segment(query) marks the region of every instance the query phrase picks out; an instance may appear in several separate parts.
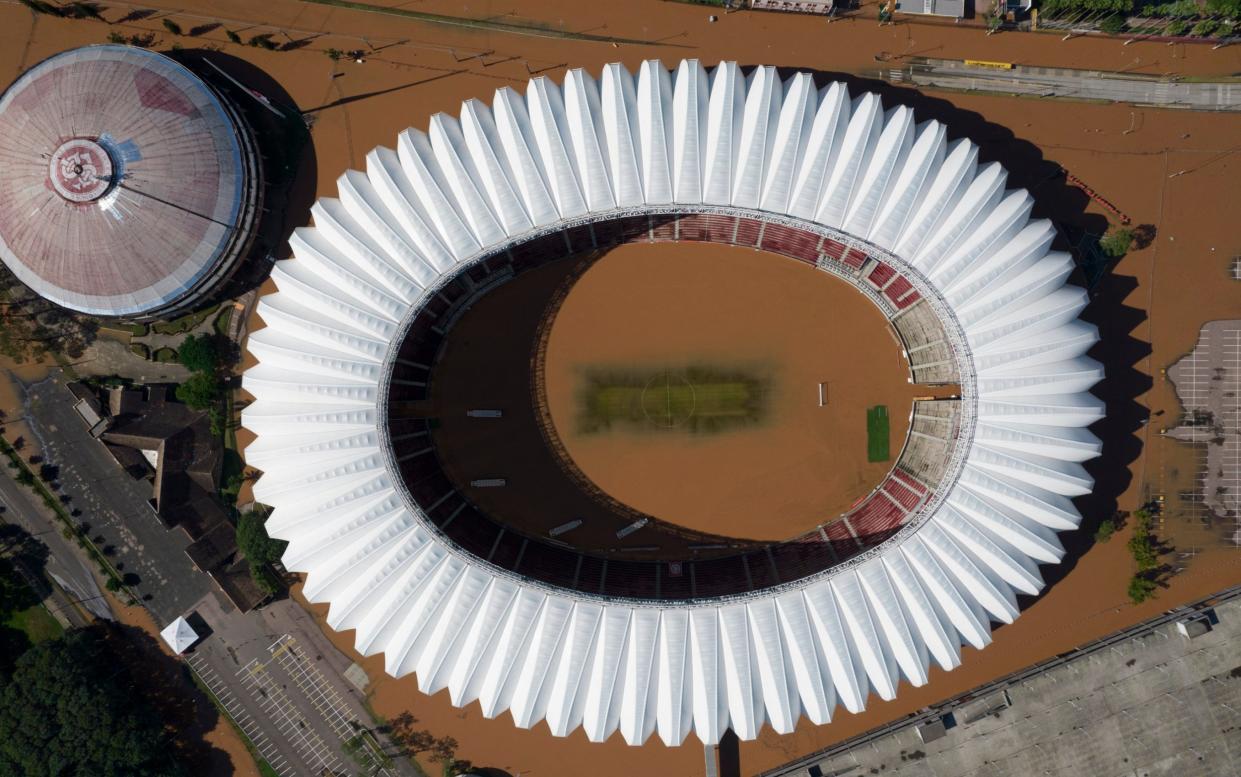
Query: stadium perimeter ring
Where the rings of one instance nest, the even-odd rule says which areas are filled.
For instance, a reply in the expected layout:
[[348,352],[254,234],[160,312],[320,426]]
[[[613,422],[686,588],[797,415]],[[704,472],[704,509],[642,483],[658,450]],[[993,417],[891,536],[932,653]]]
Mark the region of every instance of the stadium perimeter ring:
[[[890,700],[901,680],[923,685],[932,659],[946,670],[959,665],[961,644],[986,645],[992,620],[1009,623],[1018,615],[1016,593],[1036,594],[1043,585],[1037,564],[1058,562],[1064,553],[1055,533],[1081,521],[1071,500],[1094,485],[1081,463],[1099,454],[1100,442],[1086,427],[1103,416],[1103,403],[1088,393],[1103,371],[1087,354],[1098,332],[1076,318],[1087,302],[1084,290],[1066,286],[1072,257],[1049,249],[1055,232],[1048,221],[1030,221],[1033,200],[1025,190],[1005,191],[1006,173],[934,120],[918,124],[907,106],[885,110],[873,92],[851,98],[840,82],[818,89],[808,73],[781,80],[773,67],[758,67],[746,78],[734,62],[708,70],[688,59],[672,74],[657,61],[644,62],[635,79],[619,63],[606,66],[599,82],[581,70],[569,70],[562,89],[545,77],[530,81],[525,98],[504,87],[491,105],[467,100],[458,119],[438,113],[426,133],[406,130],[396,152],[380,147],[368,154],[368,173],[348,171],[338,180],[340,199],[322,198],[312,210],[316,227],[299,229],[291,240],[296,258],[277,263],[273,276],[280,290],[258,304],[267,327],[249,337],[259,364],[246,372],[243,385],[255,398],[242,420],[258,437],[247,450],[248,463],[263,470],[254,497],[273,508],[269,533],[290,542],[283,563],[307,574],[307,598],[330,603],[329,626],[357,630],[358,650],[383,653],[389,674],[415,673],[423,692],[448,688],[453,705],[477,701],[488,718],[508,710],[521,728],[544,720],[561,737],[580,726],[597,742],[618,730],[636,745],[655,732],[670,746],[681,743],[692,727],[703,743],[716,743],[727,729],[752,740],[765,724],[790,733],[801,715],[825,724],[838,703],[859,712],[871,690]],[[903,340],[915,380],[959,384],[960,400],[916,406],[909,439],[890,474],[859,505],[804,537],[731,557],[670,563],[597,559],[505,529],[471,507],[439,473],[423,431],[387,411],[415,391],[443,332],[496,271],[630,240],[715,240],[791,256],[845,279],[882,309]]]

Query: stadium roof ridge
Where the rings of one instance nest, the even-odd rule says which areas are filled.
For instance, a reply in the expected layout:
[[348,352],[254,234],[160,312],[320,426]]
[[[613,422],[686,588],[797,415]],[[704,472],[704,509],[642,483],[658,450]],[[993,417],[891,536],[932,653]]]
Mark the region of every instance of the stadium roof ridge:
[[[425,693],[447,688],[456,706],[478,701],[488,718],[508,710],[521,728],[545,721],[557,736],[581,727],[593,742],[619,732],[633,745],[656,733],[668,745],[680,744],[692,728],[703,743],[715,743],[727,729],[753,740],[765,723],[787,734],[802,715],[825,724],[838,704],[860,712],[870,691],[890,700],[901,681],[925,684],[931,660],[948,670],[960,664],[960,647],[989,643],[991,621],[1010,622],[1018,615],[1017,594],[1036,594],[1044,584],[1037,565],[1058,562],[1064,553],[1055,532],[1076,528],[1081,518],[1070,500],[1093,487],[1082,463],[1100,453],[1100,441],[1084,427],[1103,417],[1104,404],[1088,392],[1103,372],[1086,354],[1098,332],[1077,318],[1087,301],[1084,290],[1065,285],[1072,260],[1051,250],[1051,224],[1029,219],[1034,200],[1024,190],[1008,191],[1000,164],[981,164],[970,140],[949,141],[939,121],[917,122],[909,107],[884,108],[873,92],[851,96],[840,82],[818,88],[806,72],[782,80],[774,67],[757,67],[747,76],[731,61],[709,70],[688,59],[670,73],[659,61],[644,62],[635,78],[620,64],[606,65],[599,81],[581,69],[569,70],[562,87],[545,76],[531,80],[524,95],[502,87],[491,105],[469,99],[458,117],[436,114],[428,129],[401,132],[396,151],[380,147],[367,156],[367,173],[348,171],[338,181],[340,199],[322,198],[313,209],[316,226],[296,231],[293,258],[276,264],[278,292],[264,296],[257,309],[268,326],[249,338],[258,363],[243,378],[254,398],[242,420],[258,437],[247,451],[248,463],[263,470],[254,498],[272,506],[269,533],[290,541],[283,563],[308,575],[305,592],[310,601],[330,602],[329,625],[355,631],[363,654],[382,652],[391,675],[415,673]],[[954,339],[965,418],[955,451],[961,462],[924,515],[860,562],[743,597],[671,601],[609,600],[515,576],[451,543],[403,491],[383,427],[389,367],[405,323],[460,270],[562,226],[680,209],[782,221],[862,246],[925,289]]]

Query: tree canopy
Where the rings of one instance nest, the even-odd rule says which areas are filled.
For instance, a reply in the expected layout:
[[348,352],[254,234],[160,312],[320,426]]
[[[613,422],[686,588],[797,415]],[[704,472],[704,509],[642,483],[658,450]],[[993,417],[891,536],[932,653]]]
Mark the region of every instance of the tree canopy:
[[81,357],[88,346],[95,341],[100,321],[61,308],[35,294],[20,284],[7,269],[0,269],[0,291],[4,292],[5,300],[0,303],[0,353],[20,364],[28,360],[38,361],[48,354],[62,354],[75,359]]
[[267,534],[265,527],[265,515],[258,512],[248,512],[241,515],[237,523],[236,541],[249,563],[253,579],[265,593],[271,594],[278,590],[280,583],[279,579],[270,571],[269,564],[279,559],[288,543],[273,539]]
[[1125,255],[1132,247],[1135,237],[1134,231],[1127,228],[1117,228],[1106,234],[1100,241],[1100,247],[1108,257],[1120,257]]
[[220,364],[222,355],[215,338],[207,334],[189,336],[182,342],[178,349],[178,359],[185,367],[195,372],[214,373]]
[[279,559],[288,543],[270,538],[265,529],[265,517],[258,512],[247,512],[239,516],[236,539],[238,547],[243,551],[248,559],[262,563],[268,563]]
[[39,598],[20,575],[12,561],[7,558],[0,558],[0,619],[13,613],[27,608],[39,603]]
[[0,681],[0,773],[29,776],[91,775],[97,777],[157,777],[182,773],[169,754],[169,744],[161,722],[150,706],[123,684],[101,629],[80,629],[32,647],[18,659],[11,676]]
[[221,386],[219,380],[212,374],[201,372],[196,372],[178,386],[175,393],[178,400],[195,409],[208,409],[219,399],[221,392]]

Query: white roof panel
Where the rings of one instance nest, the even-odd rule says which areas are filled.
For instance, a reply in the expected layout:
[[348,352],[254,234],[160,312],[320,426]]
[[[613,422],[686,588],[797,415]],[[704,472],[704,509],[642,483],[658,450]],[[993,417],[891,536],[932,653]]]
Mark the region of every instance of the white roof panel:
[[[1076,319],[1088,299],[1083,290],[1065,286],[1072,259],[1050,251],[1052,226],[1029,218],[1032,200],[1024,191],[1004,192],[1008,174],[996,163],[979,168],[977,148],[967,140],[947,142],[948,128],[899,107],[886,111],[877,94],[850,95],[842,83],[817,89],[807,73],[781,83],[772,67],[743,72],[732,62],[708,71],[689,59],[670,72],[651,60],[634,77],[618,63],[594,74],[571,70],[563,90],[548,78],[533,79],[525,93],[499,89],[491,106],[468,100],[459,117],[442,116],[400,135],[397,152],[381,147],[368,154],[366,172],[347,171],[338,181],[339,198],[323,198],[313,207],[314,227],[295,231],[293,255],[272,272],[279,291],[261,297],[257,310],[267,326],[250,338],[258,365],[246,371],[243,385],[255,398],[242,420],[257,436],[248,456],[263,471],[255,498],[274,507],[268,531],[291,541],[284,562],[307,576],[306,596],[331,603],[329,625],[355,630],[363,654],[383,652],[389,673],[415,673],[423,691],[446,689],[457,706],[477,700],[488,718],[509,711],[519,727],[545,721],[560,736],[581,727],[593,742],[619,732],[634,745],[656,733],[667,745],[679,745],[692,729],[708,744],[730,729],[752,739],[767,725],[789,732],[803,713],[817,724],[829,721],[837,704],[861,712],[871,691],[891,699],[902,682],[924,683],[932,660],[945,669],[959,665],[961,644],[987,645],[992,620],[1008,622],[1018,614],[1016,593],[1034,594],[1044,585],[1038,567],[1064,556],[1056,532],[1075,528],[1081,519],[1071,500],[1094,485],[1081,463],[1100,453],[1099,440],[1085,428],[1103,416],[1104,404],[1087,392],[1103,373],[1087,355],[1098,329]],[[393,466],[383,423],[386,365],[425,289],[559,225],[632,217],[671,212],[777,221],[878,258],[916,287],[958,342],[967,429],[951,470],[899,530],[860,561],[723,599],[607,598],[494,567],[453,544],[409,496]]]

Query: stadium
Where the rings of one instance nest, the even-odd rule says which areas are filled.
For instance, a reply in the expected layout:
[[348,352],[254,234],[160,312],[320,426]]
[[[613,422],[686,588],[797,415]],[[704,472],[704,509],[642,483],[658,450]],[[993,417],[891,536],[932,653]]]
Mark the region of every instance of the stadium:
[[0,98],[0,242],[0,257],[17,278],[37,294],[59,305],[85,314],[121,318],[171,317],[199,305],[232,274],[249,249],[260,204],[262,185],[258,152],[248,127],[232,105],[186,67],[161,54],[130,46],[100,45],[74,49],[54,56],[29,69]]
[[[263,471],[254,498],[273,507],[268,532],[289,542],[284,565],[307,574],[306,597],[330,604],[329,625],[355,632],[360,653],[384,653],[387,671],[494,717],[507,710],[521,728],[545,721],[553,734],[625,739],[717,742],[727,730],[753,740],[765,724],[785,734],[803,717],[826,724],[838,705],[856,713],[871,693],[891,700],[901,682],[926,684],[931,665],[959,666],[962,646],[985,647],[992,622],[1008,623],[1044,584],[1038,568],[1064,556],[1056,534],[1080,523],[1072,500],[1093,487],[1082,463],[1101,451],[1089,427],[1104,411],[1089,391],[1103,372],[1086,354],[1099,336],[1078,318],[1087,294],[1066,282],[1074,266],[1024,190],[1006,191],[1006,172],[944,126],[834,82],[820,88],[809,74],[683,61],[673,72],[650,60],[633,76],[621,65],[530,81],[524,95],[503,87],[489,106],[476,99],[368,154],[366,172],[347,171],[291,240],[295,257],[278,263],[248,347],[259,363],[245,373],[248,463]],[[722,506],[694,512],[693,501],[734,481],[748,483]],[[767,465],[758,481],[719,462]]]

